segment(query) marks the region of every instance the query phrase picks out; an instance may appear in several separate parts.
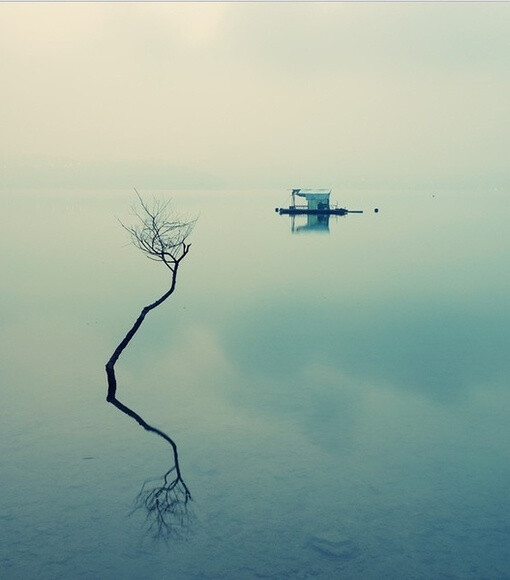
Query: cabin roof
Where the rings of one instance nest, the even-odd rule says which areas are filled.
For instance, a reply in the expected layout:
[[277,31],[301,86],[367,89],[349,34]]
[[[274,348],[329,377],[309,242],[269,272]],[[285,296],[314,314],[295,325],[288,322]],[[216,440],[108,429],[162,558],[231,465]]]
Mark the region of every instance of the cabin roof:
[[331,189],[296,189],[295,192],[299,194],[304,194],[308,195],[313,194],[325,195],[331,193]]

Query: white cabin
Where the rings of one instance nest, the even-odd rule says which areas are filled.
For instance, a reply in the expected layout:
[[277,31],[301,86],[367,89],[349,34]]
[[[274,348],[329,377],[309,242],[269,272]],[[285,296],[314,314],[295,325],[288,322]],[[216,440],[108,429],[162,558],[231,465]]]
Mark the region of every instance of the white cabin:
[[292,191],[293,203],[294,207],[297,207],[295,203],[295,196],[304,197],[307,202],[307,210],[328,210],[330,207],[329,201],[331,190],[323,189],[293,189]]

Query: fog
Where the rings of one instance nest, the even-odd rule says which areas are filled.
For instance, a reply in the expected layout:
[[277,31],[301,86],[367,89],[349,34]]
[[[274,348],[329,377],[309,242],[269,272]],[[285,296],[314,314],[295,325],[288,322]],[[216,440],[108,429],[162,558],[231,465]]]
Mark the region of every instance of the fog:
[[417,188],[421,187],[502,188],[510,186],[510,78],[510,4],[500,3],[117,3],[6,3],[0,5],[0,64],[1,168],[0,187],[252,187],[324,186]]

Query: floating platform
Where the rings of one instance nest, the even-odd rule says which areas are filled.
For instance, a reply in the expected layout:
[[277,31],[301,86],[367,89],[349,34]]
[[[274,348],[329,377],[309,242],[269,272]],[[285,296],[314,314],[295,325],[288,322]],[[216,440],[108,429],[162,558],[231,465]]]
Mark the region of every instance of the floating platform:
[[[319,216],[344,216],[350,213],[364,213],[360,210],[349,210],[345,208],[339,208],[337,204],[330,205],[330,196],[331,190],[325,189],[292,189],[292,202],[288,208],[275,208],[275,211],[281,215],[287,215],[294,216],[298,215]],[[297,205],[295,196],[307,199],[307,205]]]
[[313,209],[297,207],[290,207],[288,208],[275,208],[275,212],[279,213],[281,215],[322,215],[320,216],[329,215],[345,215],[351,213],[363,213],[363,210],[350,210],[343,208],[329,208]]

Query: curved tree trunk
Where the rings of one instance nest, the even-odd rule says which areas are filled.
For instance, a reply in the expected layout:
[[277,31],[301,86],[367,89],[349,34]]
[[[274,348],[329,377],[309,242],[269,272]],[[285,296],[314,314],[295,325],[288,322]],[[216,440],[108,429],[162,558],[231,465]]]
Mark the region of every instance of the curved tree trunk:
[[142,324],[147,314],[161,304],[174,292],[176,285],[178,266],[178,262],[172,272],[172,281],[169,290],[158,299],[149,305],[144,307],[131,328],[116,348],[105,366],[108,384],[108,388],[106,400],[128,416],[132,418],[142,427],[147,431],[154,433],[164,439],[172,448],[175,471],[174,487],[179,484],[183,487],[184,493],[186,500],[191,499],[191,495],[188,488],[182,478],[179,462],[178,450],[175,441],[164,432],[146,422],[140,415],[124,404],[117,397],[117,384],[115,372],[115,365],[121,354],[129,344]]

